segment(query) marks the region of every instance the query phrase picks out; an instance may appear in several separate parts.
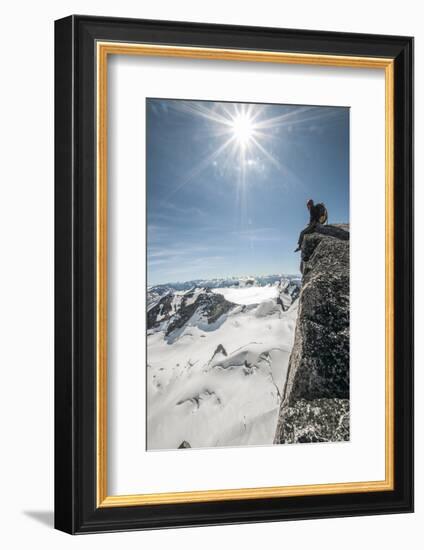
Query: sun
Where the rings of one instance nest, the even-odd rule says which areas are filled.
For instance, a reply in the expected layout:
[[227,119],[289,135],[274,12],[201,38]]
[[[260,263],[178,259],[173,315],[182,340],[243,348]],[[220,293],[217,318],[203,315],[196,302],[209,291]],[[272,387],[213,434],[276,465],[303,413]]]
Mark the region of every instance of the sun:
[[242,112],[235,115],[231,122],[231,129],[234,137],[238,144],[242,147],[247,147],[252,140],[255,132],[255,127],[252,119],[247,112]]

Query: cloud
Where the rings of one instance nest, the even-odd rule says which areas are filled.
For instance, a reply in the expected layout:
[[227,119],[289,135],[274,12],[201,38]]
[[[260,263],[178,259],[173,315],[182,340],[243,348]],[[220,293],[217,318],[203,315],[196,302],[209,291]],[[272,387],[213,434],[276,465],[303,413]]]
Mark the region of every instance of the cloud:
[[149,258],[157,259],[158,258],[172,258],[186,256],[190,256],[204,252],[210,251],[210,247],[194,246],[187,244],[182,243],[177,246],[165,248],[148,248],[148,254]]
[[[159,261],[153,265],[149,264],[150,271],[154,271],[154,278],[165,275],[169,282],[173,277],[183,275],[184,280],[191,280],[200,276],[204,276],[204,271],[206,266],[210,270],[218,268],[222,268],[222,263],[226,258],[218,255],[214,256],[194,257],[185,259],[183,264],[181,262],[166,261],[167,260]],[[152,276],[149,274],[148,279]]]
[[181,206],[165,201],[161,201],[149,209],[149,218],[155,220],[161,220],[172,224],[178,222],[185,222],[200,218],[204,219],[209,214],[201,208],[194,206]]
[[235,231],[231,233],[240,239],[249,241],[250,242],[280,241],[284,238],[282,233],[278,229],[270,227],[259,228]]

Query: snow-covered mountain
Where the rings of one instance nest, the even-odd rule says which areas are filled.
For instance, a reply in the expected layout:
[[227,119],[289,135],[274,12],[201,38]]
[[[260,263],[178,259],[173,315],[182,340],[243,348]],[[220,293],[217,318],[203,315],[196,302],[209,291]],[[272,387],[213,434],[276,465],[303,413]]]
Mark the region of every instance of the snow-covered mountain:
[[148,351],[147,380],[147,449],[171,449],[193,447],[206,447],[273,444],[282,390],[284,386],[290,353],[293,345],[300,280],[293,277],[280,277],[270,282],[255,280],[250,284],[227,284],[220,287],[208,284],[204,286],[193,285],[187,289],[180,289],[171,284],[162,289],[149,289],[149,302],[147,314]]

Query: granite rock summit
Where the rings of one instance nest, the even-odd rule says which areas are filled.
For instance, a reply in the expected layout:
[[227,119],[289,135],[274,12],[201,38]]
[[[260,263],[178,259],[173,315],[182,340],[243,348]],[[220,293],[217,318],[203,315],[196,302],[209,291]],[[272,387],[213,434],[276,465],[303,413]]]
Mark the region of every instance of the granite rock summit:
[[306,235],[302,244],[301,269],[303,276],[300,294],[294,344],[290,358],[274,443],[284,443],[338,441],[349,440],[349,362],[350,340],[349,311],[349,225],[338,225],[319,226],[316,232]]

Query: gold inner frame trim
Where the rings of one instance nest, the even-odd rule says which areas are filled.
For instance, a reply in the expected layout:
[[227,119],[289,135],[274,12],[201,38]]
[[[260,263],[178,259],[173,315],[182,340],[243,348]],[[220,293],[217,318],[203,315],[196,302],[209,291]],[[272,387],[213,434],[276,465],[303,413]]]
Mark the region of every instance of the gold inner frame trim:
[[[98,41],[96,45],[97,63],[97,225],[97,340],[96,345],[97,375],[97,507],[137,506],[153,504],[165,504],[298,496],[386,491],[394,489],[394,60],[389,58],[360,57],[210,48],[170,46],[146,44]],[[222,60],[379,69],[385,69],[385,219],[385,302],[385,448],[385,480],[375,481],[230,489],[164,493],[155,493],[109,496],[107,490],[107,103],[107,64],[109,55],[129,55]]]

